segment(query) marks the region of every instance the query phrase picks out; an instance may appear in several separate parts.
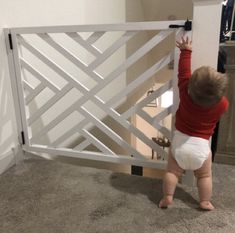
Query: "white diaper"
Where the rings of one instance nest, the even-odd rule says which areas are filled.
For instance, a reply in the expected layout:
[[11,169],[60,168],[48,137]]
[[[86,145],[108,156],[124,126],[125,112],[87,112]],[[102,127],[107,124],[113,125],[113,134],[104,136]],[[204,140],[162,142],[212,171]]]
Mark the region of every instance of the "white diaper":
[[209,141],[205,139],[202,138],[189,136],[180,132],[177,129],[174,133],[171,150],[172,150],[173,157],[175,158],[178,164],[182,169],[187,170],[196,170],[200,168],[205,160],[207,159],[210,153]]

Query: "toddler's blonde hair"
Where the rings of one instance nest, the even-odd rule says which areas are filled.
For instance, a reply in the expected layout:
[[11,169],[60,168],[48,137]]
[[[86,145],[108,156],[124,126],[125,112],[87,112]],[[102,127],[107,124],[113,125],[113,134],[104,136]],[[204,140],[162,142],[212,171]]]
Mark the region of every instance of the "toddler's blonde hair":
[[222,96],[224,95],[227,84],[227,80],[226,75],[218,72],[214,69],[208,66],[202,66],[194,71],[189,81],[189,87],[188,85],[189,94],[192,98],[193,102],[201,106],[211,106],[219,102]]

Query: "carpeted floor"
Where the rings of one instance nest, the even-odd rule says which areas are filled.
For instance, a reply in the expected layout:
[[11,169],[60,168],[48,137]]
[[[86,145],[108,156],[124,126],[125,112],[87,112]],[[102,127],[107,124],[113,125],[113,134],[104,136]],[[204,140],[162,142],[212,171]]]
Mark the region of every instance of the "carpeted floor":
[[214,178],[214,193],[213,200],[216,210],[211,212],[200,211],[197,207],[197,191],[195,187],[191,188],[177,187],[174,205],[164,211],[156,206],[161,196],[161,181],[154,179],[113,172],[105,170],[77,166],[48,160],[30,158],[0,176],[0,233],[7,233],[156,233],[160,232],[199,233],[235,233],[235,167],[231,166],[214,164],[213,168]]

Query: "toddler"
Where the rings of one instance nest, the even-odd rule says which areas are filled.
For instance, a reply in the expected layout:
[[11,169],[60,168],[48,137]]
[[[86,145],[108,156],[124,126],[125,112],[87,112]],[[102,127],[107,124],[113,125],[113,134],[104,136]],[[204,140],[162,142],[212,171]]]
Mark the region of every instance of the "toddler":
[[176,113],[175,130],[169,155],[167,169],[166,173],[163,180],[163,197],[159,204],[159,208],[165,208],[172,203],[175,190],[179,177],[183,175],[184,170],[193,170],[194,174],[197,179],[197,183],[199,198],[199,205],[202,210],[213,210],[214,207],[210,201],[212,193],[211,150],[210,151],[209,139],[213,133],[215,127],[222,114],[228,109],[228,101],[224,95],[226,84],[226,78],[224,74],[219,73],[211,67],[203,66],[197,69],[191,75],[191,62],[192,42],[187,38],[182,37],[182,41],[176,43],[177,47],[181,50],[179,61],[178,80],[179,95],[180,99],[179,107]]

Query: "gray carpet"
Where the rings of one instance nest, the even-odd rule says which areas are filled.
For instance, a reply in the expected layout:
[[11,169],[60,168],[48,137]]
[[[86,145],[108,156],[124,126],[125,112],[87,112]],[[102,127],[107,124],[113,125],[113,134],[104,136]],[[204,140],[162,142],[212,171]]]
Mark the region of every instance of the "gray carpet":
[[219,233],[235,233],[235,167],[224,165],[213,164],[214,180],[214,193],[213,200],[216,210],[212,212],[200,211],[197,207],[197,191],[195,187],[191,188],[177,187],[174,205],[164,211],[156,206],[161,196],[161,181],[154,179],[113,172],[105,170],[77,166],[48,160],[31,158],[26,160],[21,164],[12,168],[0,177],[0,233],[132,233],[183,232],[208,233],[212,232]]

